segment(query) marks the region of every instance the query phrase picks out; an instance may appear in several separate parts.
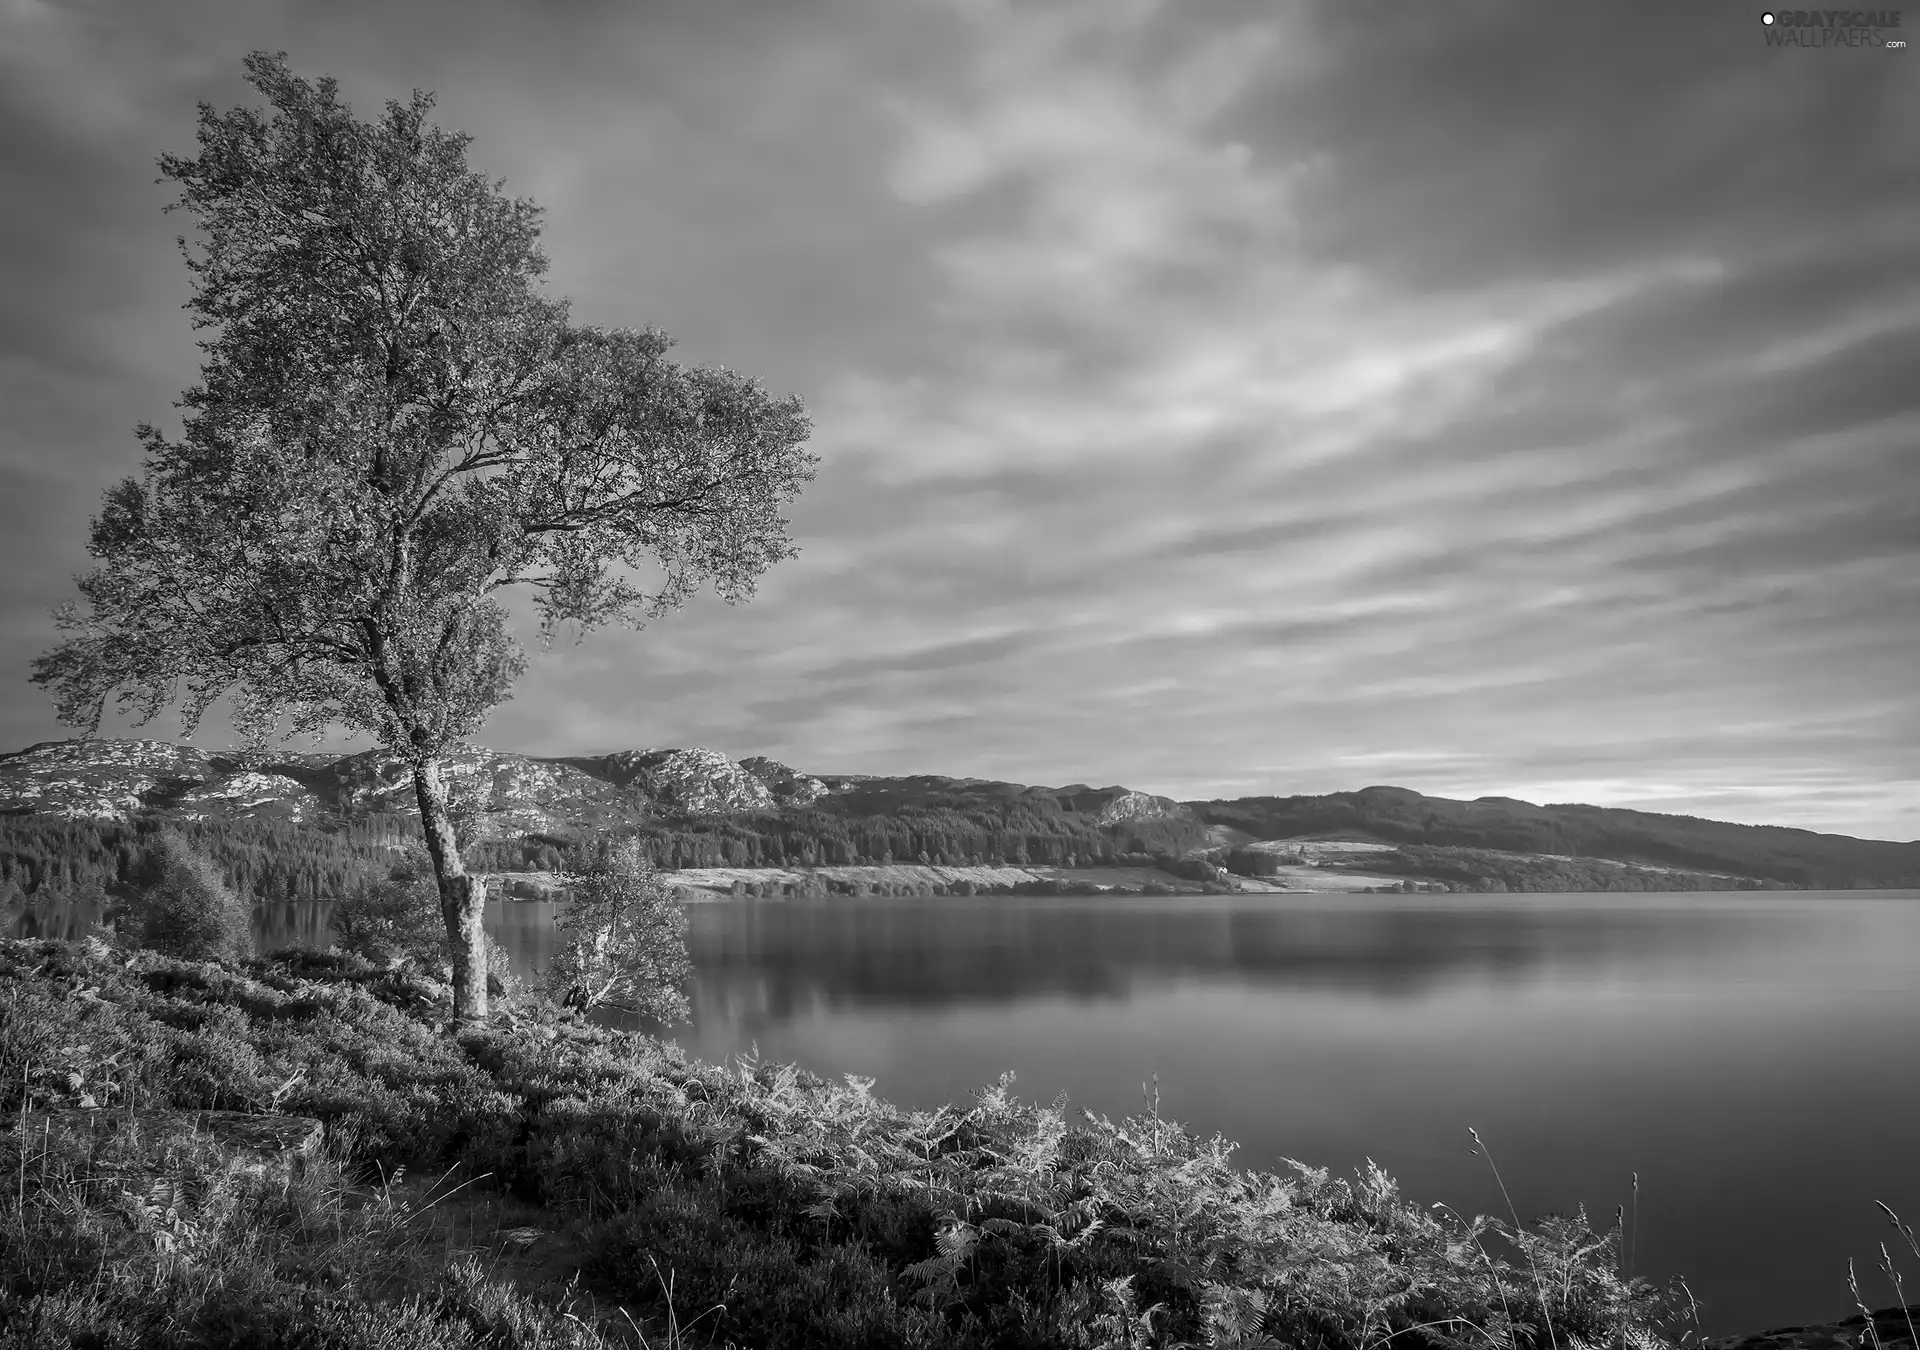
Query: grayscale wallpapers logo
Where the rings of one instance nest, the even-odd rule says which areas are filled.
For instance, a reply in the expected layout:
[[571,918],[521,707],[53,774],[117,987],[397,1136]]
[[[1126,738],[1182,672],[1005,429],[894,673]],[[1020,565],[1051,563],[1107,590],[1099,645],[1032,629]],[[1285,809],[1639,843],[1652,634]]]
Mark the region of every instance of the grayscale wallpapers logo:
[[1883,10],[1819,10],[1765,11],[1760,15],[1767,46],[1784,47],[1904,49],[1908,46],[1904,38],[1891,36],[1885,31],[1902,27],[1902,11]]

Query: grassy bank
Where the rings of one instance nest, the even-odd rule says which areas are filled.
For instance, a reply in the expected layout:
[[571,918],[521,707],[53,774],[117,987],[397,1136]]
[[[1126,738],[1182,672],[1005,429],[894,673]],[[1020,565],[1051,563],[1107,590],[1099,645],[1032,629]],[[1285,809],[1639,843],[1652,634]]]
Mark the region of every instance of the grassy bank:
[[87,1105],[137,1118],[166,1107],[288,1112],[325,1122],[325,1150],[286,1179],[255,1175],[215,1141],[150,1130],[101,1150],[16,1124],[0,1143],[1,1345],[359,1347],[673,1345],[920,1347],[1269,1345],[1321,1348],[1669,1345],[1680,1337],[1670,1302],[1648,1282],[1621,1278],[1616,1230],[1597,1234],[1581,1215],[1518,1227],[1454,1216],[1401,1198],[1378,1171],[1348,1181],[1299,1165],[1287,1176],[1236,1170],[1226,1140],[1199,1138],[1152,1114],[1117,1122],[1018,1101],[1003,1082],[962,1107],[916,1114],[875,1099],[861,1080],[831,1084],[786,1065],[701,1065],[653,1038],[605,1030],[541,1004],[514,1002],[488,1026],[448,1034],[444,986],[335,954],[298,953],[222,966],[121,950],[93,943],[0,942],[0,1098],[9,1112]]

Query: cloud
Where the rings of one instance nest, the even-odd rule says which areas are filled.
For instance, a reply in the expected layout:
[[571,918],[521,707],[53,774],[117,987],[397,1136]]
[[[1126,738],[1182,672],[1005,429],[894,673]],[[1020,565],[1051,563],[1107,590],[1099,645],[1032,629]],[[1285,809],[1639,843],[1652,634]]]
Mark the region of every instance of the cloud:
[[[824,466],[792,520],[801,551],[740,608],[703,598],[638,635],[609,631],[541,655],[483,735],[495,744],[560,753],[679,743],[774,755],[801,768],[1111,782],[1189,796],[1337,790],[1385,781],[1450,795],[1598,801],[1913,838],[1920,791],[1901,753],[1917,739],[1911,672],[1920,656],[1910,459],[1920,418],[1920,191],[1900,166],[1920,96],[1888,63],[1763,48],[1748,17],[1660,7],[1245,5],[863,1],[743,8],[582,6],[554,24],[511,6],[408,9],[368,36],[367,11],[199,3],[183,15],[142,7],[119,26],[16,6],[8,32],[41,73],[8,85],[0,174],[43,206],[17,222],[0,322],[7,484],[17,485],[0,626],[20,670],[44,640],[99,490],[134,467],[128,428],[194,377],[183,278],[144,165],[190,143],[192,100],[248,97],[220,31],[336,75],[362,112],[416,84],[439,89],[444,120],[474,132],[474,160],[547,205],[553,283],[585,321],[663,325],[689,360],[727,363],[808,397]],[[60,734],[34,690],[0,709],[16,743]]]

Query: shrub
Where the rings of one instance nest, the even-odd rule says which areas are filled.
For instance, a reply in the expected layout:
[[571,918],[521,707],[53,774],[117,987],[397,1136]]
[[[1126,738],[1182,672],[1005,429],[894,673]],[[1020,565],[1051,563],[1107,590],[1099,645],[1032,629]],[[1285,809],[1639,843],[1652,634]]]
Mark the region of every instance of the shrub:
[[[489,933],[482,933],[487,964],[489,992],[491,996],[513,1002],[518,1001],[527,991],[523,980],[511,972],[511,957],[509,951]],[[445,945],[443,940],[441,949],[444,955]],[[451,968],[449,964],[448,973],[450,980]]]
[[252,908],[228,887],[210,857],[178,834],[168,830],[157,837],[148,859],[143,882],[128,909],[137,931],[139,944],[167,955],[192,960],[234,959],[253,954]]
[[548,994],[566,1006],[585,1010],[604,1005],[669,1023],[685,1020],[691,1013],[681,988],[693,973],[684,938],[686,923],[685,911],[661,881],[638,842],[630,840],[578,862],[564,876],[571,897],[555,923],[563,939],[543,979]]
[[[872,1096],[870,1079],[837,1082],[747,1058],[726,1069],[690,1063],[675,1046],[550,1010],[445,1037],[407,991],[408,977],[342,954],[291,953],[226,969],[141,953],[131,964],[95,944],[0,942],[0,1109],[73,1103],[81,1093],[128,1107],[254,1105],[318,1117],[362,1180],[389,1183],[394,1165],[449,1166],[545,1206],[541,1229],[571,1229],[583,1245],[584,1294],[618,1300],[653,1343],[997,1350],[1066,1345],[1288,1344],[1316,1350],[1551,1350],[1551,1346],[1673,1347],[1676,1311],[1658,1288],[1619,1275],[1620,1224],[1596,1233],[1585,1214],[1512,1226],[1409,1203],[1375,1166],[1348,1182],[1293,1162],[1287,1175],[1234,1168],[1230,1141],[1196,1136],[1154,1111],[1121,1121],[1017,1101],[1006,1078],[963,1106],[909,1112]],[[168,1193],[193,1205],[122,1212],[115,1188],[68,1186],[46,1140],[0,1130],[0,1175],[15,1178],[14,1203],[0,1209],[0,1341],[7,1344],[561,1346],[584,1328],[567,1311],[482,1281],[470,1262],[381,1310],[369,1303],[406,1209],[376,1206],[316,1215],[206,1205],[199,1172]],[[316,1302],[306,1274],[338,1261],[350,1278]]]
[[447,933],[440,911],[437,881],[423,852],[410,852],[392,866],[382,880],[369,879],[334,903],[331,920],[335,945],[348,952],[388,965],[412,958],[432,965],[444,959]]

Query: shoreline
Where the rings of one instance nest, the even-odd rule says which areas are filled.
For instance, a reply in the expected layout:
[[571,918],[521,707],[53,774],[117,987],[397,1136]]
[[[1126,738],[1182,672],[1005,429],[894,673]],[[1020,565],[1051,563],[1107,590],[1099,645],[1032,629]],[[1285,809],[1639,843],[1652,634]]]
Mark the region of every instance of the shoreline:
[[[1201,1138],[1158,1111],[1118,1121],[1019,1099],[1008,1075],[961,1103],[915,1112],[873,1096],[871,1079],[831,1082],[789,1063],[705,1064],[656,1037],[604,1028],[540,1000],[507,999],[486,1023],[452,1029],[445,985],[340,954],[298,950],[244,961],[195,961],[93,942],[0,942],[0,978],[16,990],[0,1039],[9,1059],[42,1059],[41,1042],[73,1046],[68,1058],[0,1089],[25,1110],[136,1121],[103,1147],[52,1132],[0,1132],[0,1166],[20,1177],[18,1204],[0,1211],[1,1251],[38,1254],[32,1299],[6,1308],[21,1329],[58,1325],[118,1342],[156,1307],[177,1323],[245,1327],[252,1343],[274,1344],[323,1316],[336,1334],[401,1316],[413,1343],[478,1348],[515,1326],[514,1342],[579,1349],[627,1342],[574,1336],[588,1296],[605,1334],[626,1325],[674,1344],[672,1328],[711,1315],[711,1343],[911,1345],[976,1350],[1003,1344],[1106,1344],[1145,1316],[1161,1339],[1198,1344],[1233,1308],[1248,1308],[1247,1330],[1358,1350],[1391,1335],[1410,1347],[1513,1350],[1501,1317],[1541,1317],[1589,1341],[1678,1350],[1685,1313],[1658,1289],[1617,1277],[1618,1230],[1580,1229],[1565,1251],[1534,1220],[1520,1227],[1566,1268],[1549,1279],[1476,1249],[1479,1226],[1404,1199],[1379,1170],[1351,1181],[1300,1163],[1278,1173],[1236,1166],[1226,1141]],[[238,1146],[198,1129],[166,1137],[165,1121],[238,1109],[246,1115],[310,1120],[319,1130],[249,1128]],[[97,1235],[125,1227],[114,1190],[88,1182],[133,1176],[145,1203],[117,1260],[102,1263]],[[282,1174],[236,1155],[282,1135],[320,1142]],[[1427,1293],[1417,1316],[1395,1307],[1411,1278]]]
[[[893,898],[989,895],[1043,897],[1050,894],[1127,896],[1445,894],[1794,894],[1799,890],[1760,886],[1640,890],[1475,890],[1433,878],[1325,869],[1310,864],[1285,868],[1279,876],[1255,878],[1234,874],[1206,883],[1148,867],[967,864],[834,864],[814,867],[719,867],[660,870],[658,877],[692,904],[732,898],[803,899],[833,895],[845,898]],[[558,872],[474,872],[488,887],[489,898],[514,903],[560,900],[563,896]]]
[[[790,1064],[706,1064],[653,1037],[601,1028],[538,1001],[505,1005],[485,1024],[447,1035],[444,985],[311,950],[240,962],[194,962],[90,942],[0,941],[0,978],[14,987],[18,1016],[0,1020],[0,1041],[15,1055],[51,1035],[76,1055],[12,1085],[37,1117],[139,1120],[110,1141],[74,1144],[54,1130],[0,1132],[0,1159],[20,1176],[13,1251],[61,1252],[38,1286],[55,1297],[98,1280],[94,1233],[127,1221],[89,1181],[157,1174],[133,1241],[80,1312],[101,1331],[131,1326],[157,1298],[180,1315],[241,1319],[270,1343],[320,1315],[347,1327],[404,1314],[422,1344],[475,1346],[433,1335],[511,1310],[515,1324],[557,1333],[570,1324],[575,1271],[585,1271],[611,1337],[628,1309],[651,1334],[713,1304],[732,1304],[725,1335],[752,1344],[778,1325],[788,1343],[836,1344],[835,1300],[784,1301],[795,1282],[852,1291],[864,1326],[977,1350],[987,1342],[910,1296],[924,1285],[994,1318],[1044,1318],[1049,1333],[1092,1331],[1123,1310],[1097,1301],[1108,1277],[1244,1257],[1236,1297],[1305,1296],[1300,1330],[1338,1326],[1337,1344],[1376,1344],[1387,1331],[1436,1350],[1415,1325],[1376,1324],[1376,1305],[1415,1263],[1463,1338],[1509,1300],[1537,1307],[1538,1275],[1502,1260],[1496,1276],[1462,1231],[1397,1195],[1384,1174],[1349,1182],[1297,1163],[1293,1175],[1244,1168],[1157,1112],[1118,1123],[1017,1100],[1006,1082],[933,1112],[904,1111],[870,1094],[871,1081],[830,1082]],[[1899,1307],[1822,1322],[1700,1338],[1686,1301],[1615,1285],[1617,1230],[1579,1259],[1573,1305],[1551,1280],[1554,1324],[1594,1343],[1705,1350],[1918,1350]],[[942,1284],[941,1234],[989,1245],[1068,1238],[1057,1258],[1080,1273],[1063,1285],[1053,1262],[984,1266],[980,1277]],[[1208,1322],[1216,1293],[1191,1280],[1157,1291],[1190,1338]],[[1341,1277],[1298,1290],[1288,1275],[1300,1250],[1333,1262]],[[241,1129],[169,1136],[163,1126],[183,1113]],[[339,1216],[341,1238],[291,1222],[300,1205]],[[1055,1232],[1070,1205],[1089,1206],[1098,1227]],[[665,1297],[645,1259],[655,1251],[681,1282]],[[177,1254],[231,1274],[200,1281]],[[994,1231],[962,1219],[993,1203]],[[1632,1329],[1608,1323],[1630,1301]],[[278,1218],[283,1192],[300,1201]]]

